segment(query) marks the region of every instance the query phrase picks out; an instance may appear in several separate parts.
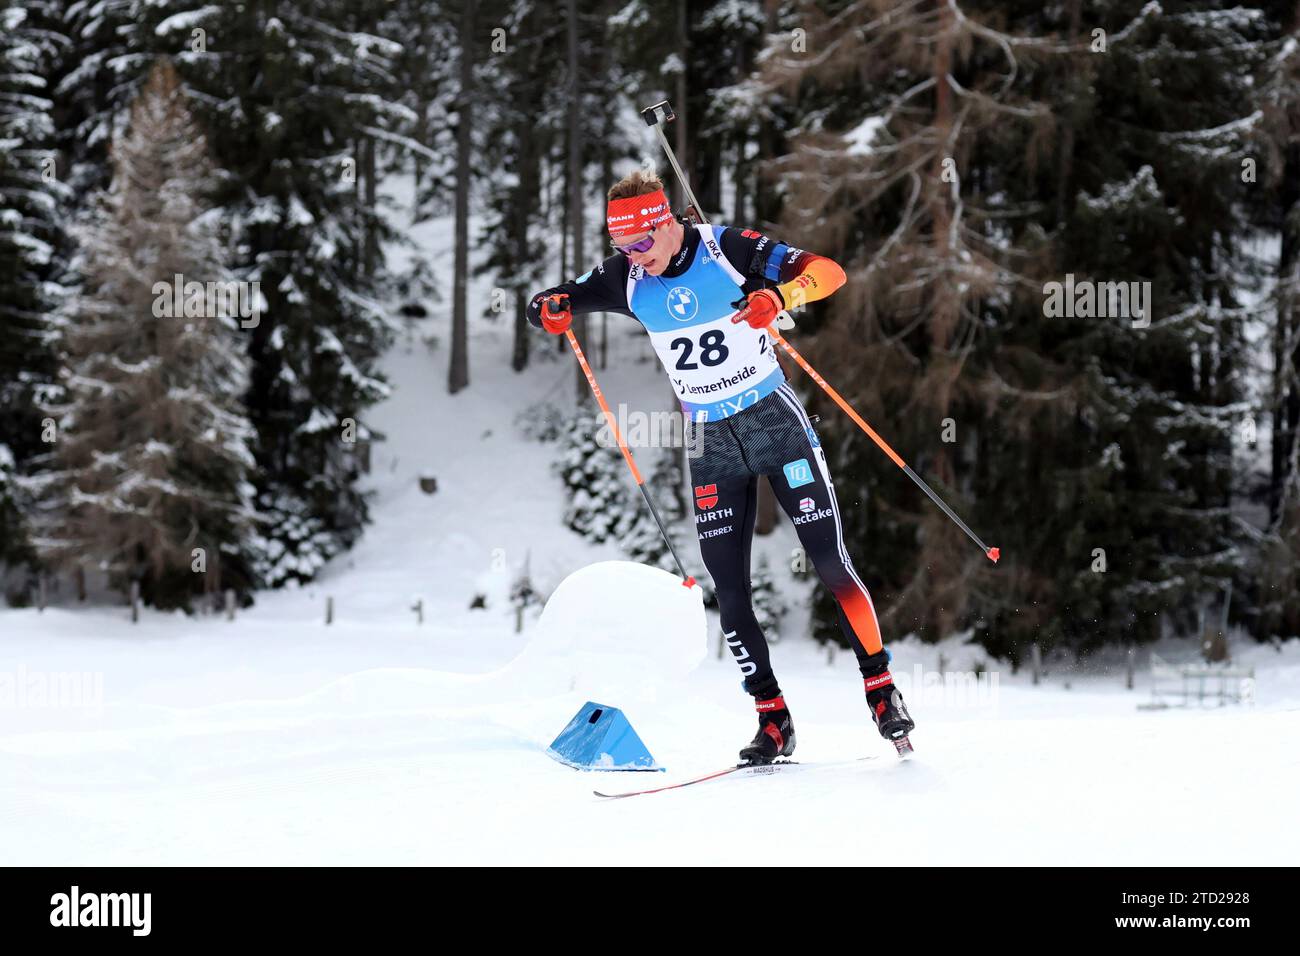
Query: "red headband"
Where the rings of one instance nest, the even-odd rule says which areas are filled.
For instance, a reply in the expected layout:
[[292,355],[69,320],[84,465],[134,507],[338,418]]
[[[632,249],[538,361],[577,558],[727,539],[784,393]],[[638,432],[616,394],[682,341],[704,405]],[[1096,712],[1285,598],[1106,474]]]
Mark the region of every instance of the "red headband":
[[653,192],[636,196],[610,200],[607,207],[607,228],[612,240],[617,241],[621,238],[647,232],[653,227],[674,218],[663,190],[659,189]]

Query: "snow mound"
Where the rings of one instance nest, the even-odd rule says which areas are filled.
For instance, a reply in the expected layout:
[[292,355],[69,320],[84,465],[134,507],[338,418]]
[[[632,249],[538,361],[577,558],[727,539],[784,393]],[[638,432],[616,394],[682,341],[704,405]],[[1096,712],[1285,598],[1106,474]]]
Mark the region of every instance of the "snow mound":
[[680,684],[703,660],[707,651],[707,621],[699,587],[685,588],[679,578],[660,569],[630,562],[608,561],[586,566],[565,578],[547,601],[530,644],[504,671],[517,681],[526,681],[532,694],[576,692],[595,701],[614,703],[626,699],[652,701],[669,688]]

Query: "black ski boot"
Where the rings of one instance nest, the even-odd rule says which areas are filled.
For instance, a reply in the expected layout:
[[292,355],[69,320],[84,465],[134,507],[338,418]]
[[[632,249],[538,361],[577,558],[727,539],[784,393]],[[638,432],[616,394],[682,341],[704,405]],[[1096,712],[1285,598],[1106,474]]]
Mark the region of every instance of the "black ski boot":
[[900,754],[912,751],[908,736],[915,726],[905,706],[901,693],[893,683],[891,674],[886,670],[874,676],[863,678],[867,702],[873,719],[882,737],[894,743]]
[[796,741],[791,716],[781,695],[766,699],[756,699],[756,709],[759,714],[759,729],[753,741],[739,752],[741,763],[752,765],[770,764],[778,757],[788,757],[794,752]]

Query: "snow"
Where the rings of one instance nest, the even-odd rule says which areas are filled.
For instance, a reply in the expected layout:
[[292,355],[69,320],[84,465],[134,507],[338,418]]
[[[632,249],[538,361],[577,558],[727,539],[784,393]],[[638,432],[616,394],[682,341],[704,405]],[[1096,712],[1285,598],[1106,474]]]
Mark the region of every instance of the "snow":
[[873,146],[876,135],[887,125],[884,116],[869,116],[855,128],[842,134],[847,142],[846,154],[862,156],[869,155],[873,152]]
[[547,681],[556,693],[573,691],[592,699],[609,694],[636,701],[654,701],[659,694],[667,695],[694,671],[707,654],[707,625],[700,587],[685,587],[681,579],[660,569],[624,561],[605,561],[579,569],[565,579],[547,601],[532,641],[510,668],[540,686]]
[[218,6],[210,5],[196,10],[186,11],[172,15],[163,20],[155,29],[155,35],[162,37],[174,32],[187,31],[220,14],[222,9]]
[[318,407],[313,409],[307,421],[300,425],[297,431],[301,433],[309,434],[336,429],[339,424],[338,416]]
[[[893,671],[918,722],[915,759],[901,763],[871,725],[853,655],[806,639],[808,580],[775,575],[792,608],[771,653],[798,730],[797,760],[837,764],[763,778],[736,777],[625,801],[602,801],[590,792],[643,788],[649,774],[571,770],[546,755],[547,746],[588,699],[620,708],[662,766],[659,785],[726,767],[757,725],[735,661],[718,654],[719,623],[672,574],[623,563],[613,545],[594,545],[563,529],[564,487],[550,466],[557,445],[527,438],[517,421],[591,406],[576,390],[572,359],[539,335],[526,373],[510,371],[511,323],[482,315],[494,279],[474,277],[470,317],[471,387],[446,393],[448,305],[400,335],[383,366],[394,387],[365,423],[387,439],[372,446],[373,523],[353,549],[329,562],[312,585],[264,593],[234,618],[143,612],[138,624],[116,603],[78,605],[66,586],[45,611],[0,607],[0,844],[9,865],[326,864],[752,864],[755,844],[737,823],[781,816],[762,852],[772,864],[859,864],[870,858],[907,864],[1190,865],[1292,864],[1300,853],[1300,834],[1291,822],[1300,774],[1300,640],[1278,648],[1233,640],[1234,663],[1256,668],[1255,705],[1148,711],[1149,671],[1141,660],[1134,690],[1125,690],[1122,660],[1100,659],[1087,670],[1051,660],[1041,684],[956,637],[934,647],[892,635]],[[611,404],[658,412],[672,402],[660,368],[631,320],[610,317],[609,368],[595,371]],[[451,223],[441,219],[409,230],[444,288],[451,288]],[[785,520],[753,549],[783,569],[797,540]],[[518,633],[509,588],[525,569],[547,606],[525,610]],[[437,477],[436,493],[420,491],[419,476]]]
[[1094,197],[1086,193],[1080,193],[1080,201],[1093,212],[1105,214],[1123,212],[1134,206],[1159,200],[1162,194],[1155,178],[1153,168],[1149,165],[1142,165],[1128,181],[1121,183],[1112,182],[1105,185],[1100,196]]
[[[335,625],[307,619],[337,582],[272,599],[234,621],[149,614],[133,628],[125,611],[11,610],[0,613],[0,832],[10,864],[78,865],[195,863],[744,864],[753,846],[725,821],[753,819],[782,808],[781,836],[764,850],[778,864],[856,863],[868,855],[921,864],[1290,864],[1300,845],[1289,819],[1300,767],[1293,743],[1300,726],[1300,648],[1290,647],[1262,671],[1256,707],[1143,713],[1118,680],[1074,677],[1070,691],[1055,674],[1039,687],[1001,671],[976,690],[971,679],[937,684],[932,649],[898,641],[893,665],[919,723],[914,761],[900,764],[869,726],[851,654],[830,662],[806,642],[786,641],[774,652],[798,728],[800,760],[838,761],[869,754],[874,760],[777,777],[727,780],[628,801],[601,803],[590,791],[644,787],[643,775],[574,771],[547,757],[544,749],[588,698],[622,708],[671,781],[723,767],[753,732],[754,715],[737,687],[735,664],[711,658],[649,699],[557,690],[554,670],[507,664],[519,650],[562,669],[538,623],[518,637],[491,611],[474,627],[444,593],[423,628],[362,586],[342,599]],[[1215,840],[1204,840],[1206,807],[1214,814]],[[596,607],[598,615],[629,614],[628,607]]]

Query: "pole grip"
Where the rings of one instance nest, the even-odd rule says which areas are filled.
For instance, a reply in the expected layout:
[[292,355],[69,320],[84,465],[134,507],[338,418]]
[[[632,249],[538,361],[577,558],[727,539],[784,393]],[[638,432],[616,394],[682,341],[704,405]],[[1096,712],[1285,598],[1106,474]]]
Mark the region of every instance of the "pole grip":
[[647,126],[656,126],[662,123],[666,124],[676,119],[668,99],[641,110],[641,115]]

